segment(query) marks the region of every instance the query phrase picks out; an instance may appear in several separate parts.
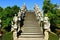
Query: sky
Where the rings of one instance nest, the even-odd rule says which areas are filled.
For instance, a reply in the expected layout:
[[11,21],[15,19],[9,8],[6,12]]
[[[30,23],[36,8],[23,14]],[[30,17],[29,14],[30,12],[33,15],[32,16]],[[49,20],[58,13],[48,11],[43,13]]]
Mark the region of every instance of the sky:
[[[4,8],[8,7],[6,6],[11,6],[11,7],[15,5],[20,6],[18,7],[23,7],[21,6],[25,3],[27,7],[28,10],[33,10],[35,2],[37,5],[38,3],[38,5],[42,11],[43,1],[45,0],[0,0],[0,6]],[[60,0],[51,0],[51,3],[55,4],[58,3],[56,4],[60,5]]]

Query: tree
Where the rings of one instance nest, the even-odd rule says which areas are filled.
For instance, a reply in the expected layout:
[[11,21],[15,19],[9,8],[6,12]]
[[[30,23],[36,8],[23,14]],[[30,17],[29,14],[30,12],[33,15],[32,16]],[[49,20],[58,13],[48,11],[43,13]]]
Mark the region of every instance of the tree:
[[13,18],[14,14],[17,14],[20,8],[17,6],[15,6],[11,7],[9,6],[5,8],[5,10],[4,8],[2,12],[0,12],[0,17],[2,20],[2,25],[3,23],[2,28],[6,31],[10,31],[11,26],[11,22]]
[[20,9],[21,8],[16,5],[15,5],[11,8],[13,9],[15,14],[18,13],[18,12]]
[[57,9],[56,11],[56,15],[57,17],[55,21],[56,21],[56,25],[59,29],[60,27],[60,9]]
[[57,5],[55,4],[50,3],[50,0],[44,0],[43,7],[44,13],[47,13],[49,11],[53,12],[55,10],[53,9],[57,7]]
[[59,17],[57,16],[60,16],[60,15],[59,15],[60,11],[57,10],[57,4],[53,4],[49,1],[51,0],[44,0],[43,6],[44,14],[46,14],[44,13],[48,14],[49,20],[50,18],[51,28],[53,32],[58,26],[56,25],[60,23]]
[[1,8],[0,6],[0,12],[4,11],[3,10],[2,6]]
[[50,7],[50,0],[44,0],[43,5],[43,9],[45,14],[46,13],[50,10],[49,5]]

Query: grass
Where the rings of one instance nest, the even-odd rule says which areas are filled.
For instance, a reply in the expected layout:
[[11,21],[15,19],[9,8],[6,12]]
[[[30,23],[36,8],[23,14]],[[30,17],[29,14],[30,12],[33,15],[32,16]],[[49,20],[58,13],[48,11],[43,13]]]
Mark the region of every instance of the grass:
[[12,32],[7,32],[3,34],[2,39],[3,40],[13,40]]
[[49,33],[49,40],[59,40],[58,34],[57,36],[55,33],[54,33]]

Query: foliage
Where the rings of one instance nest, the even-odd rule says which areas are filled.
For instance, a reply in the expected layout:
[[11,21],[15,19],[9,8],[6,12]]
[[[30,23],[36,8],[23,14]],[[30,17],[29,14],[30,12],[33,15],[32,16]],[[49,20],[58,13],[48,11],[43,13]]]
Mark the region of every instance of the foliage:
[[12,8],[14,11],[14,13],[17,13],[20,9],[21,8],[16,5],[15,4]]
[[[4,9],[2,7],[0,7],[0,10],[2,10],[2,11],[0,11],[0,18],[1,18],[2,22],[3,25],[2,25],[2,29],[4,29],[4,30],[9,31],[5,29],[10,29],[11,26],[11,22],[14,15],[14,14],[17,14],[20,9],[16,4],[15,6],[11,7],[9,6]],[[2,10],[3,9],[3,10]]]
[[0,6],[0,12],[4,11],[3,10],[2,6],[1,8]]
[[50,19],[51,26],[52,32],[54,30],[55,32],[55,29],[60,28],[60,17],[59,19],[60,15],[59,12],[60,14],[60,9],[56,9],[58,8],[58,5],[56,4],[52,4],[50,1],[52,0],[44,0],[43,6],[44,14],[48,14],[49,19]]
[[13,36],[12,32],[7,32],[3,34],[2,39],[3,40],[13,40],[12,34]]
[[57,36],[55,33],[54,33],[49,33],[49,40],[59,40],[58,34]]

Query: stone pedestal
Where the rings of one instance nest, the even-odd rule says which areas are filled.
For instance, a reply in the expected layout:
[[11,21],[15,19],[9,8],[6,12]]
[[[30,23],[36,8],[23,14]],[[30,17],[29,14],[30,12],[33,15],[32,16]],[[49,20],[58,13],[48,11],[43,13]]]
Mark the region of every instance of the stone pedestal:
[[44,40],[48,40],[49,36],[48,30],[45,30],[44,34],[45,34]]
[[20,25],[20,20],[18,23],[18,32],[21,30]]
[[17,40],[17,31],[15,29],[13,32],[13,40]]

